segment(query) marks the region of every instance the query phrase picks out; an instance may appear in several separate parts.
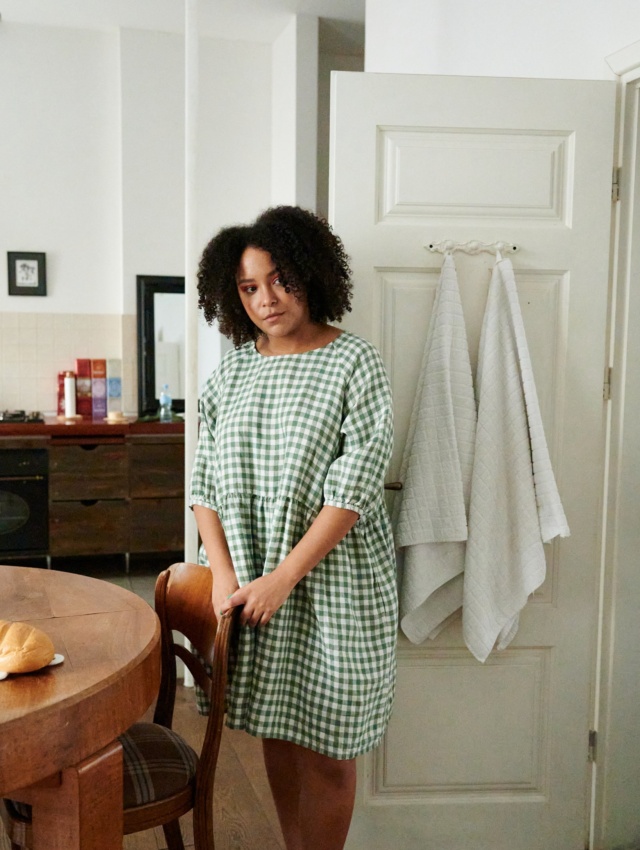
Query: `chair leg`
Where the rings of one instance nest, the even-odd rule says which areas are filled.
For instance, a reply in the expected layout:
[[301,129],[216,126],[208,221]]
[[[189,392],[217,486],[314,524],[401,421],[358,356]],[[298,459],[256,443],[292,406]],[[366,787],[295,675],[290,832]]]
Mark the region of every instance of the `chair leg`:
[[185,850],[181,832],[179,820],[177,819],[163,825],[163,830],[168,850]]

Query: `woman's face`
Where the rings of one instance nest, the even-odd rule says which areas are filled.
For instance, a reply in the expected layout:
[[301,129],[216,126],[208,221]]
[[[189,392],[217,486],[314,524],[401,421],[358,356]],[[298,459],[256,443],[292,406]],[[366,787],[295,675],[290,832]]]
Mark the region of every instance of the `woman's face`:
[[287,292],[270,254],[262,249],[248,247],[242,255],[236,274],[236,278],[240,299],[251,321],[268,337],[280,338],[293,337],[305,331],[311,323],[307,301],[291,292]]

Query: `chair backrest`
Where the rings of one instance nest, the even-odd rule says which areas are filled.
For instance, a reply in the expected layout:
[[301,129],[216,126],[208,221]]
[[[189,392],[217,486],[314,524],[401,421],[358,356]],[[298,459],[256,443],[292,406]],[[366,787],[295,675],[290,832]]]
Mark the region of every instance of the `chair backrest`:
[[[196,797],[194,809],[194,832],[212,835],[212,816],[213,784],[225,713],[225,696],[230,649],[238,618],[238,608],[234,609],[228,614],[217,618],[212,605],[212,575],[209,568],[189,563],[176,563],[158,576],[155,592],[155,606],[161,625],[162,655],[162,678],[154,718],[154,722],[171,728],[176,690],[176,659],[181,658],[211,703],[210,711],[196,776]],[[173,631],[181,633],[189,640],[192,650],[174,639]]]

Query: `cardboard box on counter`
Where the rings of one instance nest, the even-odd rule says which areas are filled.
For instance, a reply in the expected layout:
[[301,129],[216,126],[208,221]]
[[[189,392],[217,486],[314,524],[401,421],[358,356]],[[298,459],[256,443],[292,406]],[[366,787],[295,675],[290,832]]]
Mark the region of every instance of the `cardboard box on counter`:
[[91,359],[91,366],[92,411],[92,419],[104,419],[107,415],[106,359]]
[[106,362],[107,400],[107,414],[122,411],[122,361],[118,358],[109,358]]
[[92,404],[92,387],[91,364],[91,359],[87,358],[78,358],[76,361],[76,412],[84,417],[91,418],[93,413]]

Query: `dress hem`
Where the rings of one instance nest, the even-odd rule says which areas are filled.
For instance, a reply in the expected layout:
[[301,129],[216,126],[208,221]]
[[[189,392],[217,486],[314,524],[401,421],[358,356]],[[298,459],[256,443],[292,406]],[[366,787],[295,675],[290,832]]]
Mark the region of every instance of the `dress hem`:
[[292,743],[310,750],[317,753],[339,761],[348,760],[367,753],[377,748],[380,744],[385,733],[386,729],[375,738],[374,742],[346,752],[341,750],[339,755],[336,751],[326,747],[316,746],[311,742],[292,735],[287,735],[279,734],[269,735],[261,734],[241,723],[232,723],[227,717],[226,725],[229,729],[244,731],[253,737],[261,739],[271,739],[280,740]]

